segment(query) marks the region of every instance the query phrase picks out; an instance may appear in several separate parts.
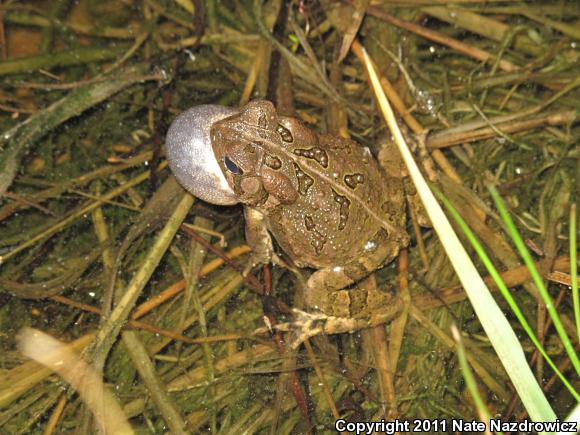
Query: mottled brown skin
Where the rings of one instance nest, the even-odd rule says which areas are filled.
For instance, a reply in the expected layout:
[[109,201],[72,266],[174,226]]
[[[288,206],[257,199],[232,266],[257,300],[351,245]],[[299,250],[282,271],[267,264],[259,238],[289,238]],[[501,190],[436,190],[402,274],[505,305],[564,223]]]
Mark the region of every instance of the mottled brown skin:
[[404,230],[405,208],[401,177],[384,173],[369,152],[354,141],[336,136],[316,133],[295,118],[279,117],[269,101],[253,101],[246,105],[240,113],[215,123],[211,129],[211,141],[218,162],[228,182],[241,202],[246,205],[247,241],[255,250],[255,263],[268,262],[273,254],[270,233],[285,253],[299,266],[317,269],[308,280],[307,301],[310,306],[328,310],[328,292],[342,289],[361,279],[398,255],[399,249],[408,243],[408,237]]

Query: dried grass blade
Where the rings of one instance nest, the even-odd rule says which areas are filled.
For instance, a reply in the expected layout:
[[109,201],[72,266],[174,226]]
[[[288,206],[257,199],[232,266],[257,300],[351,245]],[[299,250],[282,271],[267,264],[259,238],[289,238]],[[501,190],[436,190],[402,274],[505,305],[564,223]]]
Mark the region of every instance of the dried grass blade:
[[528,365],[522,348],[516,336],[502,312],[495,302],[490,292],[458,238],[419,170],[396,122],[394,114],[381,88],[379,80],[368,56],[364,50],[366,67],[377,99],[387,122],[431,221],[458,276],[468,294],[473,307],[480,321],[530,416],[536,421],[554,421],[556,417]]

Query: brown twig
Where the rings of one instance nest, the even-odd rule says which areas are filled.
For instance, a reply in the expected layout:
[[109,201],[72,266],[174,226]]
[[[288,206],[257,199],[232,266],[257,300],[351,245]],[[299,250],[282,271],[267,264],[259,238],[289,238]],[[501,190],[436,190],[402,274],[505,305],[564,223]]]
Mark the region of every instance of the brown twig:
[[[494,125],[504,133],[515,133],[539,128],[547,126],[555,126],[565,124],[569,124],[577,118],[575,111],[566,110],[554,113],[542,114],[536,115],[523,120],[515,121],[501,122]],[[461,132],[457,131],[460,128],[456,127],[449,131],[444,130],[433,134],[429,136],[426,143],[427,147],[434,149],[447,147],[460,144],[482,140],[497,136],[497,131],[490,127],[485,127]],[[493,123],[493,119],[489,120]]]
[[[398,18],[383,11],[376,7],[372,6],[367,9],[368,14],[401,28],[407,30],[434,42],[447,46],[452,49],[467,56],[482,62],[490,62],[496,59],[494,55],[469,44],[464,43],[439,32],[428,29],[424,27]],[[502,59],[499,62],[499,68],[505,71],[509,72],[517,70],[519,67],[511,62]]]

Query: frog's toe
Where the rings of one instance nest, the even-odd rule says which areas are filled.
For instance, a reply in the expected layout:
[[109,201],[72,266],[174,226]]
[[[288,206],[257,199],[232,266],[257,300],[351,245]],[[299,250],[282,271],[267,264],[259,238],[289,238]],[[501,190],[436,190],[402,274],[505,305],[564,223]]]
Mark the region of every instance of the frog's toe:
[[251,256],[246,264],[242,273],[244,277],[248,276],[252,270],[256,267],[266,264],[268,264],[268,260],[262,260],[262,259]]
[[246,276],[256,267],[268,264],[278,258],[270,249],[260,249],[252,252],[248,260],[243,272],[243,276]]
[[255,265],[251,262],[249,261],[245,266],[242,272],[242,276],[245,278],[249,275],[253,269]]
[[310,313],[296,309],[292,310],[296,316],[296,320],[288,324],[288,329],[291,333],[290,345],[292,349],[298,348],[300,344],[307,340],[307,339],[325,332],[325,325],[328,317],[322,313]]

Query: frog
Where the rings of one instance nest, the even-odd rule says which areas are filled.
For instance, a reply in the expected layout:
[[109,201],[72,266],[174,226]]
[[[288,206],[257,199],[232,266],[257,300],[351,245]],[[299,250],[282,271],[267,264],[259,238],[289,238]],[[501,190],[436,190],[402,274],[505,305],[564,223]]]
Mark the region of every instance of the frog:
[[394,259],[410,240],[405,228],[405,196],[401,176],[381,167],[368,149],[351,139],[317,132],[295,117],[279,116],[273,104],[266,100],[253,100],[238,110],[218,105],[197,105],[180,115],[169,128],[166,143],[166,152],[170,167],[180,183],[196,197],[217,205],[243,204],[246,224],[246,242],[254,249],[250,266],[280,261],[273,241],[291,262],[299,268],[314,270],[305,284],[305,300],[308,308],[339,317],[350,317],[349,307],[338,307],[339,301],[349,305],[353,302],[348,296],[351,286]]

